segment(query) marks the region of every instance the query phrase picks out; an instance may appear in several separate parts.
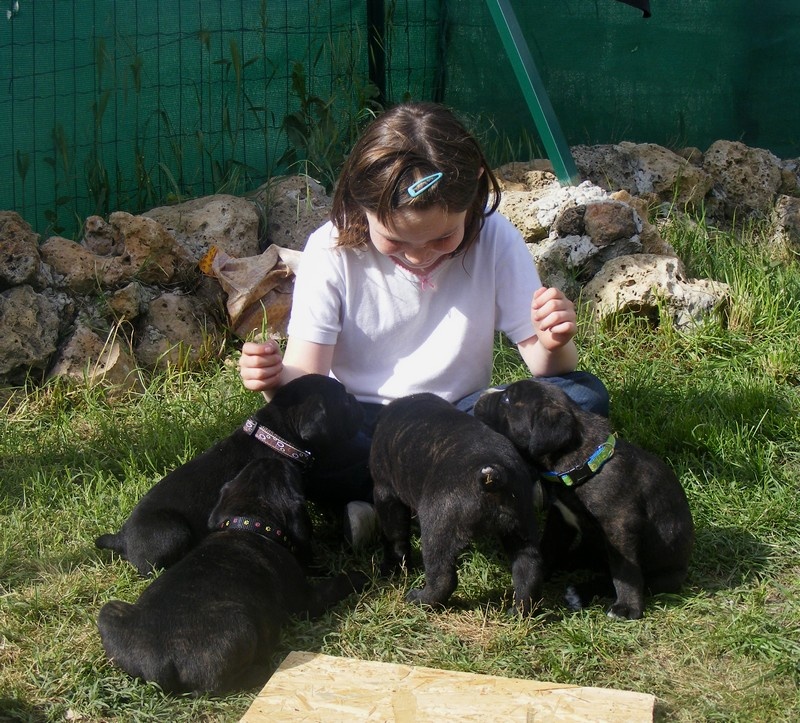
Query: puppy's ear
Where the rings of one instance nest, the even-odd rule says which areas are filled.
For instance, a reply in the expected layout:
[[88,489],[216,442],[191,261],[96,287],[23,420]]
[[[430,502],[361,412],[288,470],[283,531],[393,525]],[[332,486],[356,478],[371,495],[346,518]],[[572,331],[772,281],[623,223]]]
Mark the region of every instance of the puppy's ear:
[[230,484],[228,481],[222,488],[219,497],[214,507],[210,512],[207,524],[209,530],[213,531],[219,527],[225,518],[224,509],[227,503],[228,492]]
[[304,442],[324,443],[331,432],[331,423],[328,412],[328,406],[322,394],[312,393],[303,399],[292,411],[296,432]]
[[549,454],[556,454],[574,447],[580,442],[578,421],[572,409],[568,405],[556,404],[547,404],[534,409],[530,410],[526,424],[529,432],[527,450],[532,459],[539,459]]

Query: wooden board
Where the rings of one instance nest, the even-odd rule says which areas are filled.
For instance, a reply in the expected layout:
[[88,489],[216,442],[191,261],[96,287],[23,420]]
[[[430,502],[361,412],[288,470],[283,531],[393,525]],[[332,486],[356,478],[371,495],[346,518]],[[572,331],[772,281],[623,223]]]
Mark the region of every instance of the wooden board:
[[436,723],[456,721],[494,721],[531,723],[535,721],[582,721],[623,723],[652,722],[655,699],[653,695],[617,690],[556,684],[403,665],[372,662],[296,651],[289,654],[253,702],[240,723],[273,723],[277,721],[301,721],[325,723],[356,723],[360,721],[389,721],[399,723]]

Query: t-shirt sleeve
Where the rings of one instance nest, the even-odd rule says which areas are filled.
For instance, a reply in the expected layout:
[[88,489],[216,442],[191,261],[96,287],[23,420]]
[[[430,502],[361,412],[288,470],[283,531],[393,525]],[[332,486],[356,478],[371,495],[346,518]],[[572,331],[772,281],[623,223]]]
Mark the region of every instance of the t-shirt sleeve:
[[320,229],[310,236],[297,271],[295,280],[290,318],[287,330],[289,336],[320,344],[331,345],[335,344],[342,327],[342,292],[341,265],[338,261],[338,253],[331,243],[330,223]]
[[496,318],[496,328],[504,333],[515,344],[536,335],[531,319],[530,307],[534,291],[542,286],[534,260],[521,234],[511,222],[500,214],[496,213],[489,218],[492,222],[489,231],[494,234],[495,248]]

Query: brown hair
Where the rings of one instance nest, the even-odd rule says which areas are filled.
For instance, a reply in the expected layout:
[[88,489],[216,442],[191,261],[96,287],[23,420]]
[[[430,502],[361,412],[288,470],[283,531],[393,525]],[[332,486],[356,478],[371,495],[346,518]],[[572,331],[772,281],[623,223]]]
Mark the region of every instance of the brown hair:
[[[425,210],[435,205],[452,212],[467,211],[464,239],[452,255],[465,252],[477,238],[486,217],[497,209],[500,201],[500,187],[478,143],[449,109],[435,103],[405,103],[387,110],[371,122],[350,153],[341,172],[334,195],[331,218],[339,233],[338,246],[343,247],[363,247],[368,241],[368,227],[365,211],[375,214],[382,225],[390,225],[392,214],[398,210]],[[429,175],[443,173],[440,180],[415,197],[408,193],[409,186]]]

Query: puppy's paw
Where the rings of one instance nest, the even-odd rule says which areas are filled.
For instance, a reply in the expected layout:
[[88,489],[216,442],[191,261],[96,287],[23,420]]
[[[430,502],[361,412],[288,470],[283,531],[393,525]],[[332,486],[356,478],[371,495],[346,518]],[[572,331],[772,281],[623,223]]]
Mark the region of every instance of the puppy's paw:
[[575,586],[570,585],[565,589],[564,598],[568,608],[574,612],[580,611],[584,607],[583,602]]
[[642,618],[643,612],[641,609],[624,603],[616,602],[607,610],[607,616],[613,619],[626,620],[634,620]]
[[508,606],[505,610],[505,613],[508,618],[521,618],[529,615],[536,609],[528,605],[529,606],[524,606],[517,604]]
[[420,588],[413,588],[408,591],[405,597],[407,602],[416,604],[420,605],[424,604],[424,590]]
[[515,600],[511,605],[506,608],[505,612],[508,617],[524,617],[534,614],[541,605],[541,599],[535,600],[531,598],[528,598],[524,600]]
[[429,591],[424,588],[412,588],[406,595],[406,601],[417,605],[435,608],[440,608],[444,607],[444,602],[433,599]]

